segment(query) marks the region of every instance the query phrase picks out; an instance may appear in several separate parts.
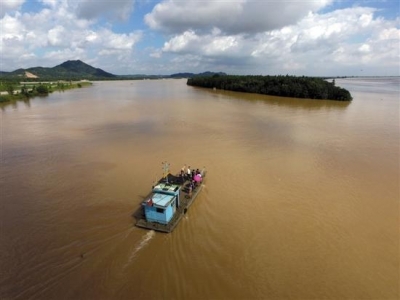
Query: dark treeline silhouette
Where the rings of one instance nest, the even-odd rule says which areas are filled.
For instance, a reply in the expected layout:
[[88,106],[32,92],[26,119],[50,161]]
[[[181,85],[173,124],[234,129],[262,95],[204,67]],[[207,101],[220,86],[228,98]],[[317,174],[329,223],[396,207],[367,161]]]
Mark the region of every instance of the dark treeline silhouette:
[[286,97],[335,100],[342,101],[352,101],[351,93],[345,89],[335,86],[335,81],[329,82],[321,78],[310,77],[282,76],[242,76],[228,75],[222,76],[217,74],[210,77],[194,77],[188,79],[187,84],[193,86],[203,87],[242,92],[254,93]]

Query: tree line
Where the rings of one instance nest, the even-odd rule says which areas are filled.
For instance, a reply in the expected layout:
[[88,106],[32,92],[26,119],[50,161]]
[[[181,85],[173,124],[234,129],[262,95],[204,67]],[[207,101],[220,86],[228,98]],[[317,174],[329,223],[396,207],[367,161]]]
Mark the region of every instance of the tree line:
[[194,77],[187,80],[187,85],[194,86],[234,91],[240,92],[255,93],[269,95],[287,97],[315,99],[322,99],[344,101],[352,101],[352,96],[348,90],[335,86],[335,79],[331,82],[317,77],[299,77],[286,75],[286,76],[253,76],[222,75],[217,74],[207,77]]
[[27,99],[38,96],[46,96],[56,90],[63,91],[67,89],[76,88],[76,87],[80,88],[84,85],[90,85],[90,82],[83,82],[73,83],[72,81],[66,82],[39,82],[21,83],[15,80],[4,80],[0,82],[0,102],[8,102],[16,100]]

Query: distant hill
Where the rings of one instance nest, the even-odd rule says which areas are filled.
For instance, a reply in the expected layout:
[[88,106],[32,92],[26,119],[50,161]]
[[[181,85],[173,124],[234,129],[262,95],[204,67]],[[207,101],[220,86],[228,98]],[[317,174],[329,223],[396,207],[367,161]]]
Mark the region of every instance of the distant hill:
[[172,74],[168,77],[173,78],[185,78],[200,77],[204,77],[216,75],[216,74],[221,75],[227,75],[226,73],[220,72],[213,72],[207,71],[205,72],[196,74],[194,73],[180,73]]
[[65,62],[52,68],[40,67],[36,67],[25,69],[18,69],[12,72],[0,72],[0,76],[10,77],[27,78],[38,78],[42,80],[50,79],[53,80],[70,80],[87,79],[91,80],[102,79],[113,79],[117,77],[116,75],[107,72],[101,69],[93,67],[79,60],[69,60]]
[[76,74],[81,76],[84,74],[87,76],[97,77],[108,78],[112,77],[116,77],[116,75],[107,72],[99,68],[95,68],[79,60],[73,61],[69,60],[53,68],[55,71],[61,74],[63,73],[66,74]]
[[44,80],[42,81],[51,80],[79,80],[83,79],[92,80],[123,80],[146,79],[175,78],[189,78],[201,76],[202,77],[212,76],[217,74],[222,76],[227,74],[220,72],[211,72],[209,71],[201,73],[177,73],[170,75],[147,75],[143,74],[129,75],[114,75],[99,68],[95,68],[79,60],[69,60],[57,66],[50,68],[40,66],[26,69],[21,68],[11,72],[6,72],[0,71],[0,77],[15,80],[19,80],[23,79],[30,80]]

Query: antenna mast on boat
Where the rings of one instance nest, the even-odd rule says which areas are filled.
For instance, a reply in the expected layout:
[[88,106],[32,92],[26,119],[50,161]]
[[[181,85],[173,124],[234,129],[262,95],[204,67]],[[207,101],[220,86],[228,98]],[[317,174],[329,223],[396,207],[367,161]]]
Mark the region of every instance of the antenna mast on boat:
[[166,178],[166,183],[168,183],[168,179],[169,169],[170,164],[166,162],[162,162],[163,166],[163,177]]

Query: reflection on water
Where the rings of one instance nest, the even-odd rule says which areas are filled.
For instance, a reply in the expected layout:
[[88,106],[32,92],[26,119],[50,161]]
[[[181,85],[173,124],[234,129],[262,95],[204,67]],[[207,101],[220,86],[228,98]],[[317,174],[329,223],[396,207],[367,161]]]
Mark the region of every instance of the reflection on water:
[[[157,299],[161,298],[192,299],[395,299],[399,297],[398,225],[399,181],[399,78],[369,79],[337,79],[335,84],[350,89],[354,99],[351,103],[331,101],[289,99],[187,87],[184,80],[97,82],[90,88],[73,90],[2,107],[1,119],[0,222],[0,299]],[[148,192],[154,179],[162,173],[161,162],[167,160],[177,172],[184,163],[199,168],[205,166],[209,172],[202,193],[172,234],[162,234],[135,228],[132,215]]]
[[345,108],[352,102],[344,101],[318,100],[281,97],[264,95],[245,93],[234,92],[222,90],[212,90],[200,88],[196,88],[206,92],[210,93],[210,97],[212,97],[215,99],[237,99],[241,101],[247,101],[253,103],[268,103],[269,106],[272,105],[289,107],[295,109],[318,110],[328,108],[338,109]]

